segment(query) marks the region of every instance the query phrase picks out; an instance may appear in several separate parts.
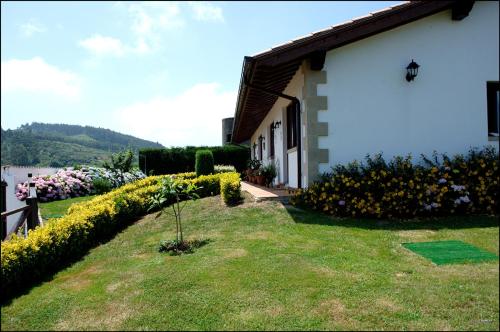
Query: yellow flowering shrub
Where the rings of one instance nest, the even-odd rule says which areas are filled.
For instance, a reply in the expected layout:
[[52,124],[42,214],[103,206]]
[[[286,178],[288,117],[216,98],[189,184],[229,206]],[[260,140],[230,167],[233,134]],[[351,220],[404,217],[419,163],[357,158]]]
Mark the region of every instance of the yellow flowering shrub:
[[482,150],[472,149],[466,156],[458,155],[452,158],[434,153],[432,158],[422,157],[422,163],[418,165],[412,163],[411,157],[397,157],[386,164],[381,155],[367,156],[365,163],[354,162],[346,166],[336,166],[331,173],[324,174],[320,180],[306,189],[299,190],[291,200],[292,204],[307,207],[338,216],[385,218],[412,218],[418,216],[441,216],[459,214],[499,214],[498,200],[499,178],[499,165],[498,152],[492,147],[487,147]]
[[222,173],[220,180],[221,196],[225,204],[230,205],[234,204],[241,200],[241,190],[240,175],[237,173]]
[[73,261],[86,253],[90,248],[114,235],[119,230],[128,225],[131,220],[146,214],[149,207],[149,199],[160,187],[161,179],[167,176],[174,176],[181,181],[187,181],[195,183],[201,189],[197,192],[202,197],[220,194],[220,182],[222,176],[238,176],[237,173],[226,173],[196,177],[193,172],[173,175],[151,176],[123,186],[105,194],[97,196],[91,200],[75,204],[70,207],[67,214],[61,218],[46,223],[44,227],[39,227],[29,231],[27,238],[14,236],[9,240],[1,243],[1,270],[2,274],[1,295],[3,300],[34,281],[41,279],[49,273],[58,270],[67,263]]

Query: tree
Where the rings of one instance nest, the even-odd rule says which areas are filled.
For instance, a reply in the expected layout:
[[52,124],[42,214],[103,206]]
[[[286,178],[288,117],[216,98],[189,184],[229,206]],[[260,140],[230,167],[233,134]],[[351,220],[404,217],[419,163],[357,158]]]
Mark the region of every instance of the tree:
[[[162,184],[158,192],[151,197],[149,211],[157,209],[161,210],[156,216],[157,219],[165,210],[170,205],[174,212],[176,224],[176,240],[169,243],[170,247],[165,250],[178,252],[184,249],[189,249],[189,244],[185,243],[183,237],[183,232],[181,218],[181,214],[188,200],[195,200],[199,198],[199,195],[195,192],[199,189],[195,184],[181,180],[176,180],[169,176],[168,176],[162,180]],[[185,203],[181,204],[182,200]]]
[[131,149],[128,149],[115,154],[111,155],[111,164],[106,161],[104,162],[103,167],[111,170],[117,172],[124,173],[130,171],[133,159],[133,153]]
[[29,164],[29,160],[28,151],[24,145],[22,144],[12,144],[10,148],[10,159],[12,164],[18,166],[28,166]]
[[132,150],[128,149],[115,154],[111,155],[111,164],[106,161],[103,163],[103,167],[110,170],[118,175],[120,184],[124,184],[125,182],[123,173],[130,171],[133,158],[133,154]]

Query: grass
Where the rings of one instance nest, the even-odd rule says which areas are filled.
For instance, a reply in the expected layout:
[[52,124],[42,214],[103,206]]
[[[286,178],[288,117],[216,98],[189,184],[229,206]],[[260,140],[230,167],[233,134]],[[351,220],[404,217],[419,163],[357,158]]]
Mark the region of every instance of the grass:
[[165,213],[156,221],[153,214],[146,216],[119,234],[111,241],[94,249],[80,261],[1,308],[2,330],[306,330],[402,330],[499,330],[499,261],[474,264],[436,265],[402,247],[400,243],[452,239],[468,242],[498,255],[499,232],[497,219],[488,217],[466,217],[417,222],[379,222],[371,220],[336,219],[316,213],[283,206],[275,202],[249,203],[227,209],[220,202],[220,196],[188,203],[183,215],[185,235],[188,239],[205,239],[209,242],[192,254],[177,256],[157,253],[159,240],[174,238],[174,217]]
[[95,197],[93,196],[81,196],[83,197],[78,197],[62,200],[58,200],[50,202],[44,203],[39,203],[40,213],[44,220],[51,218],[57,218],[61,217],[66,213],[68,209],[72,204],[81,202],[89,200]]

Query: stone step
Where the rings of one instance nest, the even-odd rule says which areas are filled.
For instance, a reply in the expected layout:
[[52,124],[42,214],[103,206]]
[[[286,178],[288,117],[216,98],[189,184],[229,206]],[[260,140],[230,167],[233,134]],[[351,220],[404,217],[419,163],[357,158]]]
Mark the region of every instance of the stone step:
[[286,189],[279,189],[263,187],[255,184],[249,183],[245,181],[241,181],[241,190],[249,193],[253,197],[256,202],[265,201],[280,201],[286,204],[288,203],[288,198],[292,195],[290,191]]

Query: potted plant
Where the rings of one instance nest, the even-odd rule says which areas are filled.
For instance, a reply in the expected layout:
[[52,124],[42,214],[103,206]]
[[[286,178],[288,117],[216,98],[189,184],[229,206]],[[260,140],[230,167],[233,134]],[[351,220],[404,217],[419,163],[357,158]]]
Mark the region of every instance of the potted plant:
[[249,180],[251,183],[255,183],[255,171],[251,170],[249,172]]
[[277,174],[276,168],[274,164],[270,164],[263,167],[261,172],[265,179],[265,185],[269,187],[272,183]]
[[261,169],[257,170],[256,177],[256,183],[261,186],[264,186],[265,184],[265,176],[263,172],[263,168],[259,168]]
[[248,176],[250,182],[255,183],[257,182],[258,171],[261,167],[261,161],[260,161],[256,159],[252,159],[254,160],[250,160],[248,164],[249,170],[249,172],[247,172],[247,176]]

